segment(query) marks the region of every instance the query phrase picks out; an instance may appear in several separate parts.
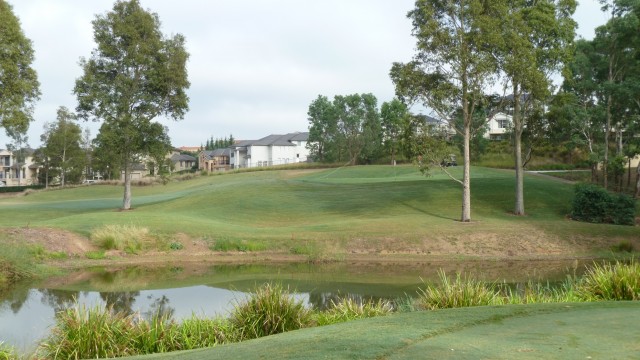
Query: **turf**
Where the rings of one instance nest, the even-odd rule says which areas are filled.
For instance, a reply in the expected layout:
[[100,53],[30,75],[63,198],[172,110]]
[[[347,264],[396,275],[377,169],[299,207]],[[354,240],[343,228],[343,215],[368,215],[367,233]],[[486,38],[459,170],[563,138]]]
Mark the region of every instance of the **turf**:
[[640,302],[602,302],[600,303],[517,305],[510,306],[466,308],[406,313],[356,321],[318,328],[311,328],[240,343],[200,350],[153,355],[139,358],[150,359],[295,359],[444,359],[586,359],[593,358],[626,359],[636,358],[640,352],[640,328],[636,325],[640,317]]
[[[509,215],[513,204],[513,172],[475,167],[472,172],[472,213],[475,227],[456,226],[460,213],[461,187],[439,172],[426,178],[412,166],[361,166],[315,171],[270,171],[198,177],[193,180],[133,188],[133,211],[123,212],[117,210],[121,203],[122,188],[118,186],[94,185],[70,189],[38,192],[29,196],[0,199],[0,227],[30,226],[62,228],[88,235],[94,229],[106,224],[134,225],[147,227],[155,232],[169,234],[180,232],[207,239],[240,239],[263,243],[266,249],[285,250],[303,240],[333,243],[338,248],[345,242],[357,239],[380,241],[392,238],[410,247],[430,236],[463,236],[471,232],[514,233],[522,226],[530,226],[562,236],[608,236],[631,237],[637,230],[630,227],[586,224],[566,221],[573,193],[571,185],[543,178],[526,177],[525,203],[528,214],[525,218]],[[452,168],[454,175],[460,176],[461,168]]]

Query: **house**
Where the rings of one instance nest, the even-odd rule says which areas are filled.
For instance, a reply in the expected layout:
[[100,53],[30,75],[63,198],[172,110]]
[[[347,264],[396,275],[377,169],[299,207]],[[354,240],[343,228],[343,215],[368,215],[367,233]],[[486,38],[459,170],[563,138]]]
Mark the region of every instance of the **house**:
[[174,152],[169,158],[171,162],[172,166],[172,171],[180,171],[189,170],[193,169],[196,165],[196,158],[190,155],[187,155]]
[[37,177],[38,179],[39,166],[35,163],[33,158],[34,150],[28,148],[23,150],[24,161],[19,162],[17,154],[9,150],[0,150],[0,185],[12,186],[27,185],[33,185],[38,183]]
[[309,155],[309,151],[306,147],[308,140],[309,132],[296,132],[283,135],[270,135],[258,140],[240,141],[229,147],[231,151],[230,156],[230,164],[232,168],[245,168],[282,165],[295,163],[306,162]]
[[507,133],[511,131],[513,124],[512,116],[504,113],[503,112],[499,112],[489,118],[487,122],[487,130],[484,135],[485,138],[498,141],[503,140],[507,138]]
[[215,171],[223,171],[231,169],[231,164],[230,160],[232,151],[231,148],[223,148],[225,149],[206,150],[199,152],[199,169],[210,172]]
[[448,138],[456,134],[456,132],[452,125],[446,121],[441,120],[431,116],[422,114],[414,115],[417,121],[415,124],[416,128],[415,129],[416,131],[420,131],[420,126],[424,125],[430,128],[430,131],[434,131],[442,134]]

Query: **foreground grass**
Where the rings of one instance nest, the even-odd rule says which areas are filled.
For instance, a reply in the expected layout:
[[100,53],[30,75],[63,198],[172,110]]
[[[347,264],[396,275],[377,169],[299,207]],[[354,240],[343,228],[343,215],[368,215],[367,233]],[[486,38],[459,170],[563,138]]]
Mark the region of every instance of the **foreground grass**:
[[[93,358],[114,357],[175,351],[207,347],[259,338],[303,328],[335,324],[351,320],[386,315],[396,309],[408,309],[398,303],[374,302],[359,303],[348,298],[336,303],[330,310],[314,312],[304,306],[300,300],[296,300],[291,292],[279,285],[267,284],[258,288],[248,299],[238,303],[229,318],[205,319],[192,318],[178,324],[160,313],[149,319],[142,319],[138,316],[115,312],[97,307],[93,309],[73,308],[60,313],[51,335],[40,347],[39,355],[45,358]],[[635,261],[605,265],[597,265],[581,279],[569,279],[564,286],[556,290],[550,290],[551,286],[531,286],[523,291],[517,291],[458,275],[451,280],[442,272],[440,285],[430,284],[421,292],[411,309],[435,309],[514,304],[548,303],[552,300],[569,303],[603,300],[640,300],[640,264]]]
[[323,327],[311,328],[245,342],[206,349],[141,357],[135,359],[312,359],[451,359],[476,359],[480,358],[501,359],[563,359],[608,358],[613,359],[634,358],[640,350],[636,340],[640,335],[640,329],[634,321],[640,316],[640,304],[636,302],[600,302],[596,303],[519,305],[452,309],[404,313]]

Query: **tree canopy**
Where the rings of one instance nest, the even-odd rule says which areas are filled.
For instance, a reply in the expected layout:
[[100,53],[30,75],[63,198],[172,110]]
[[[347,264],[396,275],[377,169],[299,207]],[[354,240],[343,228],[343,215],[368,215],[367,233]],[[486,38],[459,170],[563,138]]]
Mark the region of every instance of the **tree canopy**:
[[471,221],[470,152],[470,142],[474,113],[481,106],[497,77],[498,69],[495,44],[501,43],[500,23],[503,19],[504,1],[498,0],[491,1],[471,0],[444,1],[417,0],[415,6],[407,15],[413,22],[413,34],[417,42],[416,53],[412,61],[405,63],[394,63],[390,75],[395,85],[397,97],[409,103],[420,102],[437,113],[439,117],[453,124],[454,114],[461,109],[462,119],[461,128],[456,129],[463,137],[463,179],[459,181],[462,186],[462,208],[461,221],[466,222]]
[[30,123],[33,119],[32,115],[34,102],[38,100],[40,95],[39,84],[35,70],[31,67],[34,57],[31,41],[23,34],[18,18],[13,14],[12,7],[4,0],[0,0],[0,50],[0,97],[0,126],[4,127],[8,134],[13,137],[13,133],[26,133]]
[[185,38],[179,34],[167,38],[160,31],[160,20],[156,14],[142,8],[138,0],[116,2],[112,11],[104,15],[98,15],[93,22],[94,39],[97,45],[89,59],[81,59],[80,63],[84,73],[76,82],[74,90],[78,100],[77,112],[83,119],[103,120],[97,139],[100,149],[116,158],[124,173],[124,188],[123,209],[129,209],[131,205],[130,171],[133,164],[141,162],[145,156],[157,157],[160,152],[166,154],[170,147],[166,127],[152,120],[162,115],[175,120],[182,120],[188,108],[186,89],[190,86],[187,76],[186,63],[189,56],[185,48]]

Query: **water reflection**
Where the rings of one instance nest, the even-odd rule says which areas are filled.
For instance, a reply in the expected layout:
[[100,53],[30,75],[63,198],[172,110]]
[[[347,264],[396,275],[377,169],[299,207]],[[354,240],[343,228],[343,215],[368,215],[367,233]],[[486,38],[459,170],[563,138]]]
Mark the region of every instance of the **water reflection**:
[[48,334],[56,313],[77,304],[89,307],[106,306],[129,314],[138,313],[148,320],[157,312],[179,320],[194,316],[227,316],[235,304],[245,298],[248,292],[265,282],[277,281],[297,292],[296,297],[315,309],[324,310],[343,299],[348,298],[358,303],[415,296],[417,289],[423,286],[423,282],[436,281],[438,269],[444,269],[447,273],[464,272],[489,281],[502,280],[512,283],[534,281],[561,281],[569,274],[582,274],[585,265],[576,261],[532,262],[468,262],[397,264],[382,263],[376,264],[338,263],[322,265],[302,264],[253,264],[203,267],[189,266],[158,268],[138,267],[84,270],[37,284],[20,284],[8,291],[0,291],[0,339],[24,352],[34,348],[34,344]]

